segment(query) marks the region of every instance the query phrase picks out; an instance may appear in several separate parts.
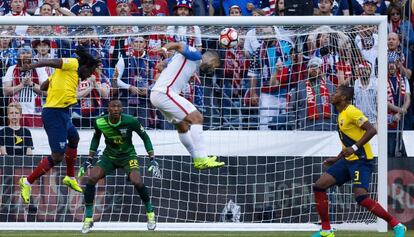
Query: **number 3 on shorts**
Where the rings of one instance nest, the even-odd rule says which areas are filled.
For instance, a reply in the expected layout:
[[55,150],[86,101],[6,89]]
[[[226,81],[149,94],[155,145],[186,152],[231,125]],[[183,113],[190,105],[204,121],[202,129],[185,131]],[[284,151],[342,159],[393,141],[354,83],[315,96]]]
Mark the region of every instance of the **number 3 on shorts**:
[[135,160],[129,160],[129,164],[130,168],[138,168],[138,161],[134,159]]
[[354,182],[359,182],[360,176],[360,175],[359,171],[355,171],[354,174]]

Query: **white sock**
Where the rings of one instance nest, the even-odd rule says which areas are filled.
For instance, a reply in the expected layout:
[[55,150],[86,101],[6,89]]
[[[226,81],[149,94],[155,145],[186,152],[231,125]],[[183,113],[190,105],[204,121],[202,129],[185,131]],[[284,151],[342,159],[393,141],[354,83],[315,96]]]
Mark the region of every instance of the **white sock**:
[[197,157],[195,156],[196,154],[195,149],[191,135],[189,131],[185,133],[177,133],[179,134],[179,138],[181,142],[186,148],[187,150],[190,154],[192,158]]
[[190,128],[191,135],[195,149],[196,157],[199,158],[207,158],[207,154],[204,141],[203,134],[203,125],[199,124],[192,124]]

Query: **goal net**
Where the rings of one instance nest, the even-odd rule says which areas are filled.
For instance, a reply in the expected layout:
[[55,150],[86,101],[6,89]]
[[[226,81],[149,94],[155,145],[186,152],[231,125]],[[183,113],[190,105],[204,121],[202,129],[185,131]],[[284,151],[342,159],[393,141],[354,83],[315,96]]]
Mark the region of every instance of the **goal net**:
[[[17,179],[29,174],[44,155],[48,155],[50,151],[40,117],[41,108],[46,96],[38,92],[32,83],[41,84],[54,70],[50,68],[22,72],[19,68],[22,63],[45,58],[75,57],[74,50],[80,44],[102,61],[102,66],[93,76],[79,85],[78,94],[79,103],[71,108],[72,121],[79,128],[80,138],[78,167],[82,164],[88,153],[94,119],[106,111],[111,87],[117,82],[125,113],[138,117],[152,139],[157,160],[162,170],[162,179],[154,179],[148,171],[144,147],[138,136],[134,137],[144,182],[149,189],[160,229],[251,230],[317,230],[319,221],[313,197],[312,185],[325,170],[322,163],[325,158],[337,155],[342,146],[337,134],[337,114],[329,99],[339,83],[355,87],[355,103],[378,128],[379,134],[371,142],[379,166],[373,174],[369,192],[372,197],[386,207],[386,163],[385,104],[386,93],[383,83],[376,78],[385,78],[386,33],[384,17],[350,17],[276,18],[272,17],[208,18],[173,17],[161,18],[109,18],[85,19],[77,17],[23,19],[19,17],[5,17],[1,27],[2,65],[2,121],[4,128],[3,145],[23,138],[24,147],[0,159],[1,204],[0,229],[16,229],[53,228],[80,229],[83,218],[83,195],[68,190],[61,182],[66,173],[64,164],[56,167],[34,184],[30,206],[22,204]],[[204,117],[204,135],[208,152],[226,163],[225,168],[203,171],[194,170],[191,158],[179,140],[175,129],[149,102],[150,91],[159,75],[168,63],[168,58],[156,51],[165,43],[182,41],[203,51],[212,50],[218,52],[222,63],[213,73],[196,72],[181,94],[194,104]],[[94,218],[98,229],[144,229],[145,211],[141,200],[120,169],[97,183]],[[350,183],[329,189],[330,218],[336,229],[386,230],[386,225],[355,203]],[[12,102],[18,102],[22,108],[21,124],[31,132],[31,140],[26,135],[7,132],[7,106]],[[233,27],[239,33],[239,43],[235,48],[223,49],[218,42],[219,34],[225,27]],[[32,146],[34,155],[20,155]],[[102,140],[100,149],[104,149]]]

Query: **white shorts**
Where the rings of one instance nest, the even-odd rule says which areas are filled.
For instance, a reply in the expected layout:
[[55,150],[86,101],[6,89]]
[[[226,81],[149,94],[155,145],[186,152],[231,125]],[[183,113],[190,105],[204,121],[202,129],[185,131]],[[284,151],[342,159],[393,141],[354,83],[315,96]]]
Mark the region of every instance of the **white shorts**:
[[166,120],[174,124],[181,122],[187,115],[197,110],[193,104],[183,97],[175,93],[170,92],[167,94],[162,92],[156,91],[151,91],[150,100],[153,106],[158,109],[162,113]]

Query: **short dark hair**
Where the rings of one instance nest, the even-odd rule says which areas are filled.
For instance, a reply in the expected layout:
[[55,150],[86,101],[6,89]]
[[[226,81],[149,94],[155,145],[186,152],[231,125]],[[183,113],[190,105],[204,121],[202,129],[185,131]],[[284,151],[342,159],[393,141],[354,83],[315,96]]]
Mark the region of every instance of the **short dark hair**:
[[220,59],[219,55],[216,51],[210,50],[206,51],[203,55],[205,55],[209,57],[214,61],[218,61],[216,62],[220,63]]
[[78,46],[76,49],[75,53],[78,55],[79,65],[85,65],[89,67],[98,67],[101,62],[100,60],[95,58],[87,52],[85,48],[82,46]]
[[341,85],[337,88],[341,91],[341,94],[346,96],[347,101],[350,102],[353,100],[354,94],[354,88],[351,86],[345,85]]
[[109,102],[108,103],[108,108],[109,106],[109,105],[115,102],[119,102],[123,108],[123,106],[122,101],[120,99],[116,98],[110,98]]

